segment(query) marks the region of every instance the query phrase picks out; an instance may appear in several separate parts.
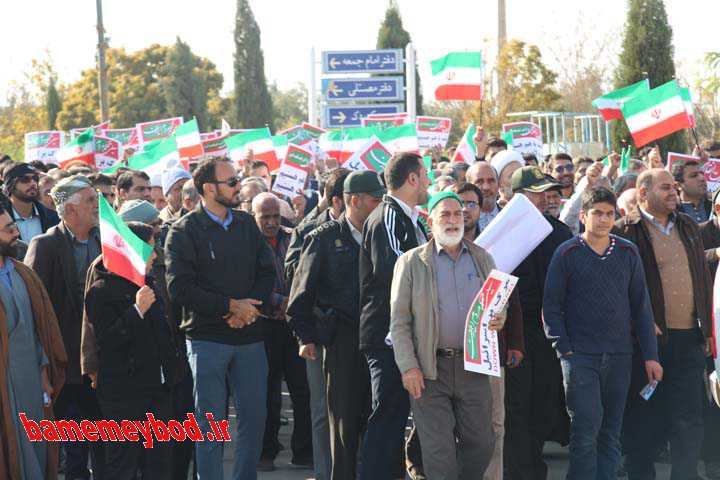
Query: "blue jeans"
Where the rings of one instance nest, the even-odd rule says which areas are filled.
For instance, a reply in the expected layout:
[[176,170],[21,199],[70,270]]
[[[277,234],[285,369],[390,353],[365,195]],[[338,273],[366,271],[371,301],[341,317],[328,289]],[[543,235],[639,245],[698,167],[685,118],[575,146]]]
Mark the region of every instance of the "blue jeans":
[[575,353],[568,357],[562,357],[561,362],[568,414],[571,418],[568,480],[616,480],[621,457],[620,444],[620,435],[624,410],[631,378],[632,358],[631,354],[591,354]]
[[404,452],[405,430],[410,408],[409,396],[403,385],[401,375],[395,361],[393,351],[384,349],[365,352],[370,372],[372,395],[372,412],[369,418],[362,448],[360,472],[359,479],[364,480],[384,480],[404,478]]
[[[228,393],[226,385],[230,385],[234,399],[237,418],[237,434],[234,440],[234,465],[233,480],[253,480],[257,479],[256,466],[261,453],[266,413],[266,397],[268,368],[264,346],[262,342],[243,345],[230,345],[209,341],[187,340],[187,354],[194,381],[195,416],[201,431],[204,435],[212,431],[205,413],[212,413],[216,421],[226,419]],[[222,443],[206,441],[196,443],[196,454],[197,474],[199,480],[213,480],[223,478],[223,457]]]

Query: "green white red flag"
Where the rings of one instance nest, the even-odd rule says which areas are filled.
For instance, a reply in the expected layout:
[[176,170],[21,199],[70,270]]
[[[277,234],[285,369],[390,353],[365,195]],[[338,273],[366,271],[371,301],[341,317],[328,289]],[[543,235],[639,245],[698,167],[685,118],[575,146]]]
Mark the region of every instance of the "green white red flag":
[[627,125],[635,143],[638,148],[660,138],[685,128],[691,128],[691,124],[678,84],[673,80],[644,93],[640,94],[624,102],[621,109]]
[[435,100],[482,100],[482,52],[452,52],[431,62],[431,67],[435,89]]
[[194,117],[193,119],[177,127],[175,131],[175,137],[179,155],[181,159],[192,159],[200,157],[204,154],[197,121]]
[[695,128],[696,122],[694,110],[694,106],[692,102],[690,90],[686,87],[681,87],[680,92],[681,96],[685,105],[685,109],[688,115],[691,124],[691,128]]
[[474,141],[474,137],[476,133],[476,128],[473,122],[471,122],[465,132],[458,145],[452,158],[452,162],[463,162],[469,165],[475,163],[477,155],[477,150]]
[[150,144],[146,144],[145,149],[142,153],[134,155],[128,159],[128,167],[135,170],[140,170],[146,173],[150,178],[151,185],[161,185],[162,174],[166,170],[181,165],[176,141],[174,135],[164,139],[154,141]]
[[377,132],[377,137],[390,152],[392,154],[407,152],[419,153],[419,146],[416,125],[415,123],[408,123],[402,125],[385,129]]
[[75,139],[78,136],[84,132],[89,128],[93,129],[95,135],[101,135],[104,130],[108,129],[110,123],[111,122],[107,121],[91,127],[74,128],[70,130],[71,139]]
[[636,83],[611,92],[597,98],[592,102],[592,106],[599,110],[600,114],[605,121],[616,119],[622,119],[623,117],[621,110],[623,103],[638,95],[649,91],[649,81],[646,79]]
[[272,142],[276,153],[276,157],[280,159],[280,158],[284,159],[287,155],[289,142],[287,135],[280,134],[272,136]]
[[101,194],[99,200],[99,227],[100,231],[103,263],[106,269],[140,286],[145,285],[146,264],[152,253],[152,247],[136,236],[115,212]]
[[343,132],[340,130],[331,130],[322,134],[318,141],[320,149],[325,152],[328,157],[331,157],[339,161],[340,155],[342,150],[343,138]]
[[70,165],[79,161],[95,167],[95,160],[94,155],[95,151],[94,134],[93,128],[91,127],[77,137],[72,141],[61,148],[58,153],[57,158],[60,168],[66,168]]
[[266,162],[271,172],[277,170],[280,166],[280,161],[277,157],[276,153],[272,140],[272,136],[268,128],[260,128],[237,134],[232,135],[225,140],[230,158],[238,164],[242,162],[249,150],[253,151],[254,160]]
[[378,132],[374,127],[354,127],[343,130],[342,143],[341,149],[339,155],[338,162],[341,164],[345,163],[351,156],[359,150]]

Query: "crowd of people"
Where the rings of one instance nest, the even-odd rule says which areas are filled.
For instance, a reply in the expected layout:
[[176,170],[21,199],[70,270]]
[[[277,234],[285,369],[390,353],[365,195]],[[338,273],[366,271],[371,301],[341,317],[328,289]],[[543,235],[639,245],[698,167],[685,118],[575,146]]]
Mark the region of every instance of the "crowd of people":
[[[310,470],[318,480],[442,479],[543,480],[549,476],[542,449],[549,440],[569,447],[569,480],[655,479],[655,462],[665,458],[672,466],[672,480],[697,480],[702,459],[705,479],[720,479],[720,409],[712,400],[712,287],[720,256],[720,195],[709,193],[700,162],[687,161],[667,170],[658,147],[642,149],[622,171],[618,153],[600,159],[557,153],[541,158],[521,154],[480,129],[474,139],[478,156],[473,164],[449,162],[453,152],[431,148],[431,172],[417,153],[394,154],[382,172],[346,170],[331,158],[315,159],[303,192],[291,199],[272,192],[273,172],[250,152],[239,165],[220,157],[165,171],[160,179],[122,167],[109,176],[81,163],[62,170],[54,165],[1,159],[0,245],[0,477],[14,480],[55,478],[60,471],[66,479],[222,479],[224,448],[233,448],[233,478],[246,480],[276,468],[282,413],[282,381],[286,383],[292,405],[291,465]],[[501,378],[467,371],[464,366],[464,325],[474,299],[496,263],[492,256],[474,242],[516,195],[524,195],[551,227],[551,231],[511,274],[520,279],[503,312],[491,318],[487,328],[499,332]],[[141,442],[32,442],[22,426],[20,412],[32,419],[144,421],[149,412],[157,419],[185,421],[192,412],[202,432],[211,432],[213,420],[227,420],[231,401],[236,415],[231,447],[218,442],[169,441],[144,449]],[[99,226],[99,197],[103,197],[135,236],[152,247],[142,287],[108,269],[103,257]],[[720,142],[707,141],[694,150],[699,158],[720,157]]]

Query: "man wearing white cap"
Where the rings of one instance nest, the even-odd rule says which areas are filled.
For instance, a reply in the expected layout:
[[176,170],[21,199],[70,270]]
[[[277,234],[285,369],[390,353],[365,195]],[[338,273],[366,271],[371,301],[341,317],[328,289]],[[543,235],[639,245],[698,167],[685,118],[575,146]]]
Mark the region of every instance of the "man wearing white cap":
[[182,190],[185,183],[192,178],[190,173],[184,169],[179,167],[174,167],[165,171],[162,176],[162,191],[167,204],[160,212],[160,219],[164,222],[168,222],[176,220],[186,213],[182,206]]
[[500,196],[498,203],[502,206],[508,202],[512,197],[511,178],[514,172],[525,165],[525,161],[520,153],[516,151],[505,150],[497,153],[492,157],[490,163],[497,173],[498,177],[499,189]]

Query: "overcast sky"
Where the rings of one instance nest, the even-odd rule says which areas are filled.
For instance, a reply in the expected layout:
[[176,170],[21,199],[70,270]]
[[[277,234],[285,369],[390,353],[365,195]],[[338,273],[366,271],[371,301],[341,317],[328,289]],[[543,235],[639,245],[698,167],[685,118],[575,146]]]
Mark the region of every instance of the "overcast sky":
[[[378,28],[387,5],[387,0],[249,0],[261,30],[266,70],[269,81],[276,81],[281,88],[294,86],[298,82],[307,82],[310,65],[310,50],[371,49],[375,47]],[[96,42],[95,0],[9,0],[4,2],[0,38],[0,102],[4,102],[7,85],[28,69],[31,59],[43,57],[45,49],[49,51],[62,82],[78,80],[81,71],[94,65]],[[225,77],[224,92],[232,89],[232,65],[235,0],[104,0],[104,19],[110,46],[136,50],[154,43],[169,44],[179,35],[195,52],[212,60]],[[410,33],[418,53],[418,61],[425,92],[429,98],[429,61],[452,50],[483,50],[491,62],[497,33],[497,1],[492,0],[398,0],[405,28]],[[589,36],[597,38],[609,34],[620,34],[625,20],[626,0],[543,0],[507,0],[507,38],[518,38],[539,45],[546,58],[550,49],[560,49],[565,42],[573,42],[577,24],[584,26]],[[720,0],[665,0],[669,20],[673,29],[676,58],[683,66],[680,76],[690,77],[697,71],[698,61],[708,49],[720,50],[720,38],[717,34],[717,20],[720,16]]]

